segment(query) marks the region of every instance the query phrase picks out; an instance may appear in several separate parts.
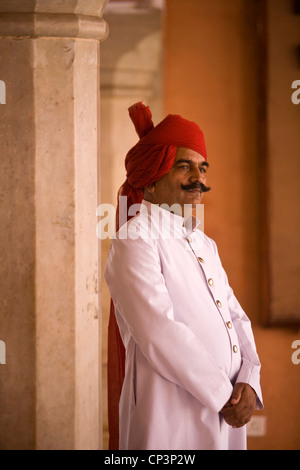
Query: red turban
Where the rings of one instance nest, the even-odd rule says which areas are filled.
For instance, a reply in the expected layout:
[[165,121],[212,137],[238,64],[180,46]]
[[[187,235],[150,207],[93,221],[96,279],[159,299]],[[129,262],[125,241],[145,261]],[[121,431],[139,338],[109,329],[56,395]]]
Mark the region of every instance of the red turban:
[[[127,173],[127,178],[119,191],[119,196],[127,196],[129,207],[133,204],[142,202],[143,196],[143,189],[160,179],[169,172],[174,164],[177,148],[182,147],[196,151],[207,159],[204,137],[202,131],[196,123],[187,120],[178,115],[169,115],[154,128],[150,109],[141,103],[137,103],[129,108],[130,117],[140,138],[139,142],[128,152],[125,161],[125,165]],[[111,308],[108,333],[108,413],[110,438],[109,449],[118,449],[119,420],[119,402],[125,371],[125,350],[119,332],[114,313],[114,306],[111,300]],[[117,224],[118,222],[118,209],[117,211]]]

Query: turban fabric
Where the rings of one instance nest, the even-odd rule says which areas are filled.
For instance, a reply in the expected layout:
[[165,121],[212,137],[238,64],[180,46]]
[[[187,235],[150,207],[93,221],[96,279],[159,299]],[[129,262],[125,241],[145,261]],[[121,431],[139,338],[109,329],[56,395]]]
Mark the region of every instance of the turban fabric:
[[[190,149],[199,153],[206,159],[206,148],[203,134],[198,125],[177,115],[169,115],[154,128],[150,109],[139,102],[129,108],[129,114],[140,140],[128,153],[125,160],[125,165],[127,176],[126,180],[119,190],[119,196],[127,196],[127,207],[142,202],[143,196],[143,189],[160,179],[169,172],[174,164],[177,148],[182,147]],[[118,449],[119,420],[119,401],[125,373],[125,350],[119,332],[114,313],[114,305],[111,300],[111,307],[108,331],[108,417],[110,438],[109,443],[109,449]],[[117,209],[117,230],[119,217],[119,209]]]

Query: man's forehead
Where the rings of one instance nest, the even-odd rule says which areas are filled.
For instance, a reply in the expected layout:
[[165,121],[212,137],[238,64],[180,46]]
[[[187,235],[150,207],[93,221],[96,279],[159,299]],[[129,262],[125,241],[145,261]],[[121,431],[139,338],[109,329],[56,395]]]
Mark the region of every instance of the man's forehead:
[[195,162],[195,163],[200,164],[202,163],[208,166],[208,164],[203,156],[199,153],[193,150],[181,147],[180,146],[177,150],[174,163],[176,163],[183,160]]

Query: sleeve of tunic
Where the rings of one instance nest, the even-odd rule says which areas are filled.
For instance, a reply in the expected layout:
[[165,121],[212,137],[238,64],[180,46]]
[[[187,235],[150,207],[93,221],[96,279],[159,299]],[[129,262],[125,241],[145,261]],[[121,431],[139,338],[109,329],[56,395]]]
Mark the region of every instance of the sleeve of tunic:
[[218,367],[199,339],[187,325],[174,320],[173,306],[167,290],[161,268],[159,256],[153,240],[145,240],[141,239],[133,240],[129,238],[124,240],[119,239],[113,240],[104,275],[115,305],[131,335],[152,367],[163,377],[188,391],[205,406],[218,413],[231,397],[233,387],[226,373]]

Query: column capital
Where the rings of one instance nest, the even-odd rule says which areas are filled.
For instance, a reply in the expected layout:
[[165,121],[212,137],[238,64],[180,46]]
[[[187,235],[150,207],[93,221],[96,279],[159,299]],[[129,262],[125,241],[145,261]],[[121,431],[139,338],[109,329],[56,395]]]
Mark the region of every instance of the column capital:
[[108,24],[102,19],[103,12],[109,0],[92,0],[87,2],[86,0],[66,0],[62,2],[59,0],[0,0],[0,36],[25,37],[35,38],[40,37],[68,37],[101,40],[105,40],[108,35]]

